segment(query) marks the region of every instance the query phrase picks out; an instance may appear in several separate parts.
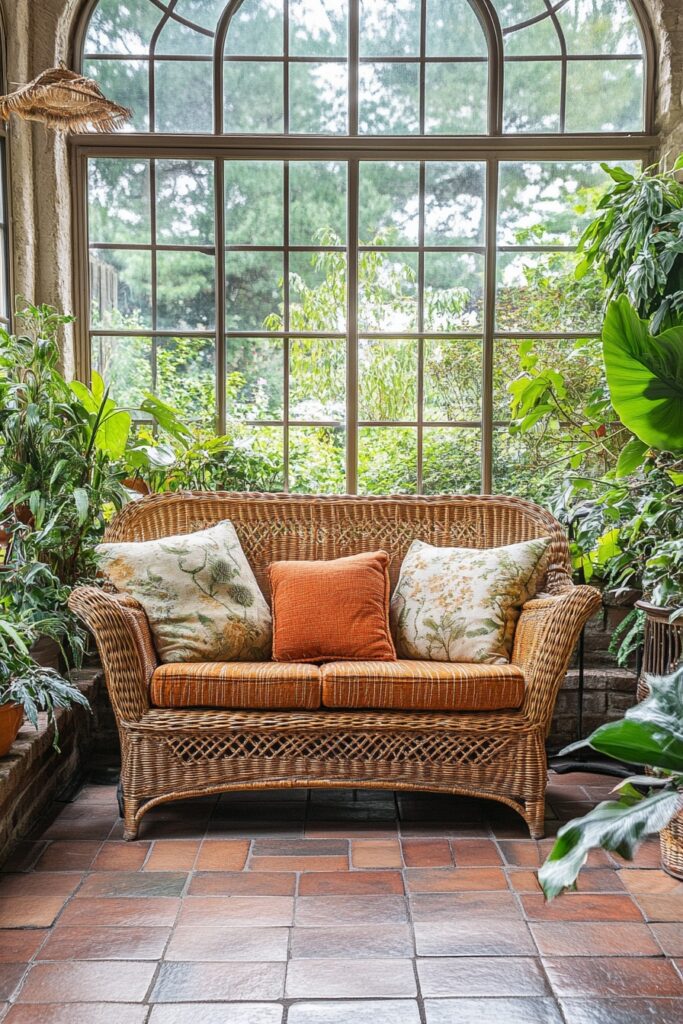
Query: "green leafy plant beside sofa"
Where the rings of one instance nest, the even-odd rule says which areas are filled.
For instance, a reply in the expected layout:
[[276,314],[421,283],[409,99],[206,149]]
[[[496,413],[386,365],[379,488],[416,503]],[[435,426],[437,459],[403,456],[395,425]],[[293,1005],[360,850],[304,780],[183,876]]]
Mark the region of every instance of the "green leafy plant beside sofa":
[[653,775],[634,775],[617,786],[619,797],[600,804],[583,817],[571,821],[559,830],[557,840],[538,877],[546,898],[552,899],[565,889],[573,887],[591,849],[602,847],[630,860],[644,836],[659,832],[675,819],[683,806],[683,666],[668,677],[649,677],[648,682],[650,692],[647,698],[627,711],[623,719],[601,726],[586,739],[566,747],[564,754],[586,745],[603,754],[651,770]]

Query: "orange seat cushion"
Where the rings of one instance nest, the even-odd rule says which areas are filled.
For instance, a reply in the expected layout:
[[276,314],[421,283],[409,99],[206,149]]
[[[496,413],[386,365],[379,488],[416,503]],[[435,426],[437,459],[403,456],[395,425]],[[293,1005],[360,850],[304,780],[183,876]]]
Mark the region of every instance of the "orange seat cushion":
[[321,685],[319,668],[306,664],[289,664],[234,662],[211,663],[167,663],[160,666],[153,673],[150,685],[150,699],[153,706],[165,708],[183,708],[196,707],[230,709],[314,709],[321,706]]
[[486,711],[521,707],[524,696],[524,674],[515,664],[495,665],[476,663],[453,663],[411,660],[399,660],[392,663],[367,661],[356,663],[342,662],[325,664],[321,668],[323,706],[330,708],[368,708],[412,711],[419,710]]
[[396,656],[389,625],[389,607],[390,585],[388,570],[388,555],[382,550],[325,561],[281,561],[272,563],[269,568],[272,597],[273,635],[273,660],[280,662],[316,662],[349,660],[394,661]]

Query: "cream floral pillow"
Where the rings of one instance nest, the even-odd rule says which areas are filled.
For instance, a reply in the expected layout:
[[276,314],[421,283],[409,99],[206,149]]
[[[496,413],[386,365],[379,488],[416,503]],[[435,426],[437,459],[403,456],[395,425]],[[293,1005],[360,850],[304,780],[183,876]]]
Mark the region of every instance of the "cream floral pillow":
[[161,662],[256,661],[270,658],[272,630],[270,610],[244,554],[233,524],[227,520],[199,532],[142,542],[104,543],[96,548],[101,569],[119,590],[135,597],[145,609]]
[[515,626],[523,603],[533,596],[545,570],[546,556],[550,538],[541,538],[502,547],[482,549],[436,547],[415,539],[406,555],[391,603],[392,624],[395,632],[399,657],[437,661],[503,663],[509,661]]

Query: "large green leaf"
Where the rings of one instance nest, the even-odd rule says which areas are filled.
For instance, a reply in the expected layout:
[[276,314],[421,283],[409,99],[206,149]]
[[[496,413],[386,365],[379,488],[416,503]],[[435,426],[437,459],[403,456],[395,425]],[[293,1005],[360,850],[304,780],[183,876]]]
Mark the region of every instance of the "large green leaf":
[[641,319],[623,294],[609,304],[603,328],[603,348],[607,378],[614,407],[623,424],[645,444],[659,449],[676,451],[683,448],[683,326],[673,327],[658,335],[651,335],[646,321]]
[[681,794],[671,790],[661,791],[644,798],[629,786],[619,800],[601,803],[584,817],[570,822],[559,830],[557,840],[548,858],[540,870],[538,876],[542,889],[549,900],[574,883],[591,849],[598,847],[617,852],[627,859],[631,859],[638,844],[645,835],[658,832],[669,822],[680,806]]
[[132,421],[130,414],[122,410],[107,414],[100,423],[95,440],[97,447],[115,460],[122,458],[125,452],[127,442],[131,427]]
[[600,727],[591,734],[588,742],[593,749],[627,763],[665,769],[683,775],[683,737],[650,721],[634,721],[626,718]]
[[676,735],[683,743],[683,666],[667,677],[646,676],[649,692],[648,697],[625,712],[625,718],[632,722],[649,723]]

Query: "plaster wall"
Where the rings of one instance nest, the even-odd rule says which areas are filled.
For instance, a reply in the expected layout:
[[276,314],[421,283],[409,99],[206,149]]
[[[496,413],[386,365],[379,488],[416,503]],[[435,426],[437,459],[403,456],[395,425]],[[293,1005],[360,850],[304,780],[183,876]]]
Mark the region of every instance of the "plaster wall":
[[[70,311],[73,291],[70,182],[68,148],[65,138],[38,126],[13,119],[8,131],[12,236],[13,291],[38,301],[48,302]],[[30,80],[43,70],[62,61],[71,62],[71,42],[77,20],[83,7],[83,0],[0,0],[5,32],[6,78],[10,89]],[[670,165],[683,148],[683,0],[643,0],[651,20],[657,55],[656,127],[661,139],[660,156]],[[68,333],[64,340],[63,357],[65,370],[71,374],[74,369],[73,342]]]

